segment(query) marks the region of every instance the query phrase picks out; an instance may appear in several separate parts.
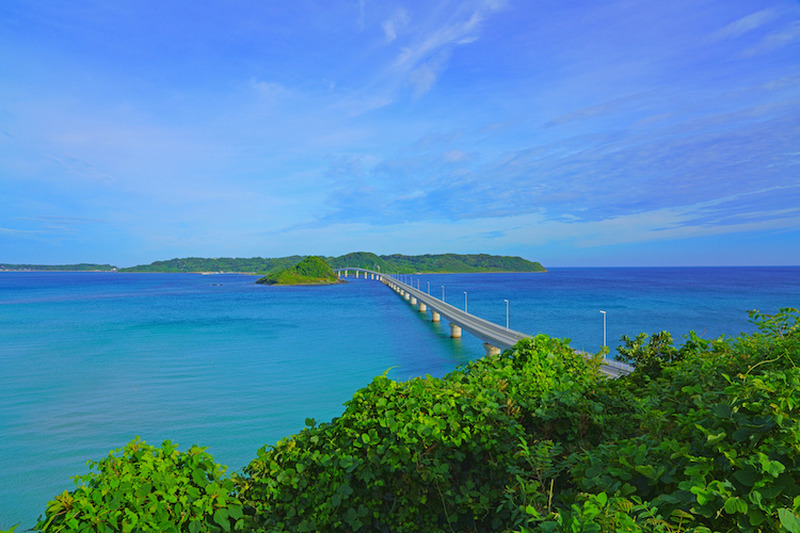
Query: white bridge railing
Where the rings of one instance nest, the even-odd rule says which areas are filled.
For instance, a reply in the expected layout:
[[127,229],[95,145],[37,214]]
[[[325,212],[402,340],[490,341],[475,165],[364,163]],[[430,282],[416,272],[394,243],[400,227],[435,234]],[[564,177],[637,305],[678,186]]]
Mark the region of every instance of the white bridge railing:
[[[346,267],[333,270],[346,277],[352,271],[357,278],[362,272],[365,278],[370,278],[380,281],[394,290],[422,312],[430,310],[433,321],[439,321],[441,316],[446,318],[450,324],[452,337],[460,337],[462,328],[484,342],[484,347],[487,354],[498,353],[502,350],[510,348],[520,340],[532,336],[502,326],[476,316],[457,308],[398,279],[392,275],[367,269],[351,267]],[[613,377],[617,377],[631,371],[631,366],[618,361],[606,360],[600,370]]]

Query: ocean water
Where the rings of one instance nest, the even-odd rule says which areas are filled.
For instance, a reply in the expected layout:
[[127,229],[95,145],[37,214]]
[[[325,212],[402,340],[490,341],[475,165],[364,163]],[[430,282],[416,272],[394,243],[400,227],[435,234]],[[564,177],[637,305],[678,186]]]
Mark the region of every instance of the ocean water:
[[[74,487],[70,477],[88,472],[86,461],[100,459],[137,436],[156,446],[168,438],[184,449],[198,443],[233,472],[248,464],[259,447],[301,430],[308,416],[324,422],[342,413],[344,402],[377,375],[386,372],[395,380],[424,375],[440,376],[483,353],[481,342],[467,334],[461,339],[450,339],[447,323],[430,323],[430,314],[418,313],[380,282],[350,279],[350,283],[323,287],[272,287],[255,285],[253,276],[240,275],[73,273],[1,273],[0,284],[0,530],[22,521],[21,529],[31,527],[54,495]],[[800,307],[800,267],[751,268],[627,268],[555,269],[543,274],[426,275],[406,277],[409,282],[461,308],[465,302],[472,313],[522,332],[570,338],[575,348],[596,352],[603,343],[603,314],[606,310],[608,345],[615,347],[621,335],[669,330],[678,341],[690,328],[707,338],[753,330],[746,311],[754,309],[770,313],[781,307]]]

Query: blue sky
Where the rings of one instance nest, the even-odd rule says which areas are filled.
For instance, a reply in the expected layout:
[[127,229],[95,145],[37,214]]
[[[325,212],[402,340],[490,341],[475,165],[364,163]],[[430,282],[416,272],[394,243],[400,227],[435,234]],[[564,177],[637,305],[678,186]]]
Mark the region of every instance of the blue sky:
[[793,0],[572,1],[568,0],[350,1],[206,1],[200,2],[3,0],[0,15],[0,261],[35,263],[99,262],[127,266],[176,257],[338,255],[353,251],[416,254],[452,252],[518,255],[551,266],[800,264],[800,3]]

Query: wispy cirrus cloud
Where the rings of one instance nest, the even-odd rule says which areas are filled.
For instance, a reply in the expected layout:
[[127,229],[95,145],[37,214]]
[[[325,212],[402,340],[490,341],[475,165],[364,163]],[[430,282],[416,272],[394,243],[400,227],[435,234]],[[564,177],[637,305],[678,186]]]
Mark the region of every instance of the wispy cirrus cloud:
[[49,156],[48,159],[55,162],[65,169],[69,173],[86,180],[91,181],[110,183],[116,181],[112,175],[101,170],[93,163],[78,158],[66,156],[57,157],[55,156]]
[[727,114],[660,126],[643,137],[638,129],[567,138],[560,141],[497,154],[491,160],[460,157],[459,143],[466,141],[463,135],[429,136],[409,147],[402,155],[350,173],[347,186],[332,191],[326,204],[333,209],[317,222],[322,225],[347,221],[387,225],[414,220],[462,220],[537,214],[554,221],[596,222],[630,214],[679,209],[688,225],[737,225],[745,212],[754,223],[761,213],[780,212],[800,203],[800,185],[795,178],[799,160],[792,140],[800,137],[800,122],[794,113],[783,116],[777,110],[753,123],[757,111],[747,110],[737,114]]
[[397,40],[398,32],[404,30],[410,23],[411,19],[407,11],[402,8],[398,8],[389,19],[385,20],[381,24],[387,44]]
[[466,0],[324,3],[309,11],[304,4],[210,1],[191,13],[145,2],[121,8],[78,0],[55,9],[23,2],[12,3],[13,17],[1,18],[0,65],[15,76],[0,80],[0,223],[20,260],[51,242],[116,257],[137,241],[137,252],[195,255],[305,253],[324,245],[334,254],[393,243],[391,252],[461,250],[518,252],[540,244],[557,251],[741,233],[760,227],[758,237],[791,233],[799,202],[800,81],[796,60],[800,37],[800,7],[788,0],[762,0],[758,5],[722,0],[652,3],[625,0],[560,2]]
[[454,49],[460,46],[476,42],[480,37],[490,16],[504,8],[507,2],[496,0],[479,0],[467,2],[446,2],[440,5],[428,5],[424,7],[396,9],[378,22],[383,38],[383,44],[389,47],[394,53],[390,60],[378,68],[372,80],[361,89],[370,93],[372,101],[393,102],[396,94],[410,85],[413,97],[418,98],[430,91],[447,68]]
[[779,15],[778,9],[770,8],[761,10],[740,18],[730,23],[713,34],[712,38],[716,40],[728,39],[738,37],[754,30],[776,19]]
[[800,20],[795,20],[781,29],[766,36],[756,45],[744,51],[743,56],[750,57],[759,55],[774,51],[788,46],[800,40]]

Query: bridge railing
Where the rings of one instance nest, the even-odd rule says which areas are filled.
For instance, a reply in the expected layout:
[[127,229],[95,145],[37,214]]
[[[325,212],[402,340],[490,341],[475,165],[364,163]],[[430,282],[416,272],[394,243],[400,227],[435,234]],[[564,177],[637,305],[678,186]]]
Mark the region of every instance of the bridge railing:
[[[455,324],[483,341],[488,354],[494,350],[507,349],[516,344],[519,340],[532,336],[521,332],[510,329],[471,314],[399,280],[393,275],[362,268],[346,267],[334,271],[354,271],[370,274],[396,290],[405,292],[418,301],[424,303],[433,313],[437,313],[448,320],[451,325]],[[612,377],[616,377],[632,372],[631,366],[621,362],[606,359],[600,370]]]

